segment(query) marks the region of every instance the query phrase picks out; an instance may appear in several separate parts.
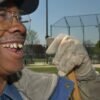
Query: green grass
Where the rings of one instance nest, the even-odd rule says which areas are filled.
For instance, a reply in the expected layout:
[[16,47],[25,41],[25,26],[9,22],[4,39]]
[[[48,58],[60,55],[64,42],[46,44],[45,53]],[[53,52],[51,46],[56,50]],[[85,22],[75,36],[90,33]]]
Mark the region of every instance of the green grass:
[[[44,72],[49,73],[53,73],[57,74],[57,69],[53,67],[50,67],[46,68],[43,67],[39,68],[29,68],[32,70],[38,72]],[[96,68],[96,69],[100,74],[100,68]]]
[[100,68],[96,68],[96,69],[100,74]]
[[[30,68],[30,69],[37,72],[41,72],[52,73],[57,73],[57,71],[56,67],[55,67],[52,65],[45,64],[43,65],[33,64],[27,65],[32,68]],[[96,68],[96,70],[100,72],[100,68]]]
[[53,66],[55,65],[42,64],[31,64],[27,65],[29,66],[31,70],[38,72],[42,72],[51,73],[57,73],[57,71],[56,67]]
[[46,68],[42,67],[40,68],[29,68],[32,70],[37,72],[41,72],[52,73],[57,73],[57,69],[54,67],[50,67]]

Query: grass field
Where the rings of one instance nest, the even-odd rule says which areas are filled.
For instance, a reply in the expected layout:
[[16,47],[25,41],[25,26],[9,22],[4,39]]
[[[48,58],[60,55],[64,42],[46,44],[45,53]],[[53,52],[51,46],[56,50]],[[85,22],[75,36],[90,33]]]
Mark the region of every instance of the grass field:
[[96,69],[100,74],[100,68],[96,68]]
[[42,67],[40,68],[29,68],[32,70],[38,72],[42,72],[53,73],[57,73],[57,69],[53,67],[50,67],[46,68]]
[[27,66],[29,67],[28,68],[34,71],[38,72],[42,72],[53,73],[57,73],[57,71],[56,67],[52,66],[54,65],[42,64],[31,64]]
[[[52,66],[54,65],[42,64],[32,64],[28,65],[31,70],[38,72],[42,72],[53,73],[57,73],[57,71],[56,67]],[[100,72],[100,68],[96,68],[96,70]]]

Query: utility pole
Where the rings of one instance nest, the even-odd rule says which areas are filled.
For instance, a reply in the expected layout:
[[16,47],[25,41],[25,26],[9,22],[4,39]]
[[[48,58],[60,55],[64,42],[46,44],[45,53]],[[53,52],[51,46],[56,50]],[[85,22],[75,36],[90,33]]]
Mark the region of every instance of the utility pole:
[[48,0],[46,0],[46,35],[45,37],[47,40],[48,36]]

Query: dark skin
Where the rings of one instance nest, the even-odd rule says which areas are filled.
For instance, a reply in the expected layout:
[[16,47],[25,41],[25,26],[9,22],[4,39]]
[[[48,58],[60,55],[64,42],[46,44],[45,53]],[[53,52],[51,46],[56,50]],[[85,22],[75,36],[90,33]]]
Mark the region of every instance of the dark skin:
[[[7,78],[8,76],[17,72],[21,70],[22,70],[23,66],[23,55],[24,57],[23,51],[21,47],[22,46],[23,46],[25,40],[26,34],[26,30],[24,26],[17,18],[18,17],[14,17],[11,19],[11,23],[10,24],[9,20],[2,19],[5,17],[0,16],[1,20],[2,18],[1,23],[3,24],[0,24],[0,30],[3,30],[1,31],[0,32],[0,94],[1,94],[7,82]],[[14,5],[12,1],[8,4],[6,11],[9,13],[7,14],[12,14],[19,13],[19,9]],[[18,45],[20,48],[21,49],[17,49]]]

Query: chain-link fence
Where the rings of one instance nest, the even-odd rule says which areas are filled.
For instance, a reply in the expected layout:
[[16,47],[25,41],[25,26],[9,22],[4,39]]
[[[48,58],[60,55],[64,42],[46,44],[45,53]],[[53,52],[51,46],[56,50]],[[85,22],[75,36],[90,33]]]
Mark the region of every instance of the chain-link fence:
[[71,35],[73,35],[81,40],[83,40],[83,42],[89,40],[94,43],[98,41],[99,39],[100,41],[100,14],[90,14],[92,15],[88,15],[72,16],[66,16],[60,19],[53,24],[51,25],[50,30],[51,36],[55,36],[59,33],[65,33]]
[[98,63],[99,62],[100,64],[100,14],[91,14],[87,15],[73,16],[66,16],[61,18],[51,25],[50,26],[50,35],[51,37],[55,37],[57,35],[61,33],[65,33],[69,35],[73,36],[80,40],[80,41],[84,43],[85,47],[86,46],[91,58],[92,58],[94,63]]

